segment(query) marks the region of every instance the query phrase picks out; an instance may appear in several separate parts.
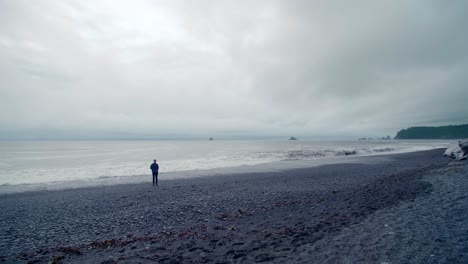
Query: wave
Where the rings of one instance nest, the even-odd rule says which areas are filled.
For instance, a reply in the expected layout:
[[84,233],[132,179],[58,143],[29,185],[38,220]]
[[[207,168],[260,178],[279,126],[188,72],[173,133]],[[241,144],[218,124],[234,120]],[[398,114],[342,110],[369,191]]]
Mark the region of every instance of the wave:
[[325,157],[326,155],[327,154],[317,151],[306,151],[299,150],[295,151],[290,151],[286,153],[286,157],[289,159],[304,159],[308,158]]
[[[235,170],[231,168],[254,166],[267,168],[271,165],[283,161],[299,161],[295,162],[282,162],[280,166],[299,166],[295,163],[332,162],[342,160],[338,157],[357,156],[368,156],[384,154],[426,150],[435,148],[446,147],[449,142],[441,141],[410,141],[372,142],[317,142],[309,141],[283,142],[267,141],[217,142],[217,145],[209,143],[210,148],[206,150],[206,143],[183,142],[174,142],[175,149],[166,149],[166,156],[161,155],[160,162],[161,172],[169,178],[186,177],[194,177],[208,171],[209,174]],[[97,185],[103,182],[129,182],[141,175],[149,175],[148,161],[155,155],[152,148],[144,148],[137,158],[133,156],[134,152],[113,154],[107,154],[100,158],[89,152],[89,158],[82,163],[75,163],[75,156],[66,162],[61,159],[53,160],[46,157],[43,166],[35,161],[43,156],[32,157],[33,162],[23,162],[23,157],[14,157],[9,160],[0,162],[0,189],[9,189],[16,185],[27,184],[48,184],[54,182],[92,182]],[[127,148],[129,144],[125,143],[120,148]],[[113,142],[112,146],[119,145],[119,142]],[[18,166],[14,164],[20,164],[25,166]]]
[[284,155],[283,161],[292,160],[303,160],[320,158],[325,157],[341,156],[360,155],[369,155],[382,153],[387,152],[396,151],[395,147],[375,147],[371,148],[346,148],[348,149],[343,148],[320,150],[308,151],[310,150],[301,150],[287,151]]

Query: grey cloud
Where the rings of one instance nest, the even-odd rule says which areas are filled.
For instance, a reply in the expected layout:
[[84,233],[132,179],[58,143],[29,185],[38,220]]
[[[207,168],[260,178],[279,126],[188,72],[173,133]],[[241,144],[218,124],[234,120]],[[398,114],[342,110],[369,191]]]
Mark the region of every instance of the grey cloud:
[[196,2],[178,1],[134,2],[104,1],[94,2],[64,1],[58,2],[46,1],[33,5],[26,1],[5,1],[0,1],[0,121],[4,128],[0,133],[5,138],[13,134],[66,136],[145,135],[230,135],[234,136],[263,135],[343,136],[393,134],[401,128],[413,125],[439,125],[468,122],[464,99],[468,97],[468,56],[467,2],[463,1],[254,1],[208,1]]
[[[341,109],[338,114],[344,118],[336,117],[336,127],[351,122],[345,119],[360,120],[362,116],[371,116],[378,112],[374,125],[387,122],[389,115],[403,111],[394,108],[403,106],[406,113],[411,116],[413,112],[426,112],[426,116],[433,114],[446,114],[447,118],[452,114],[448,108],[438,113],[431,113],[435,105],[451,108],[453,112],[467,113],[463,106],[467,93],[465,87],[455,83],[467,84],[466,69],[467,55],[464,47],[468,44],[467,19],[463,12],[467,10],[466,3],[452,4],[442,7],[443,3],[424,1],[416,5],[412,2],[393,2],[386,8],[381,8],[377,2],[373,1],[363,5],[354,6],[351,12],[336,13],[336,6],[330,4],[333,13],[324,20],[331,24],[321,24],[320,33],[332,35],[331,41],[321,34],[314,33],[315,24],[319,22],[313,15],[306,17],[307,13],[315,5],[293,9],[288,18],[293,21],[298,17],[298,24],[292,23],[281,30],[280,45],[272,47],[264,56],[276,57],[277,64],[273,66],[267,64],[257,76],[255,86],[260,87],[262,94],[268,95],[275,103],[293,106],[300,105],[305,110],[317,112],[331,110],[321,102],[329,100],[334,101]],[[434,71],[446,72],[447,76],[453,71],[462,72],[453,79],[438,80],[438,74],[434,75]],[[401,121],[395,125],[410,125],[420,120],[404,120],[405,116],[400,116]],[[330,48],[313,49],[315,42],[325,42]],[[419,96],[430,97],[422,104],[414,104]],[[436,96],[442,92],[426,93],[430,89],[444,91],[441,96]],[[374,106],[371,101],[380,100],[381,108]],[[407,100],[407,106],[400,104]],[[310,109],[303,106],[310,103]]]

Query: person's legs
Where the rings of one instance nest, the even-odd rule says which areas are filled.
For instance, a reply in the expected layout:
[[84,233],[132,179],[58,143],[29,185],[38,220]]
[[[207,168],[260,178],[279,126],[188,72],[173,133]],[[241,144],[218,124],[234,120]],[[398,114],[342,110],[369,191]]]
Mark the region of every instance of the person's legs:
[[155,177],[156,179],[155,173],[152,174],[153,180],[153,187],[155,184]]
[[157,187],[158,185],[158,173],[155,173],[155,181]]

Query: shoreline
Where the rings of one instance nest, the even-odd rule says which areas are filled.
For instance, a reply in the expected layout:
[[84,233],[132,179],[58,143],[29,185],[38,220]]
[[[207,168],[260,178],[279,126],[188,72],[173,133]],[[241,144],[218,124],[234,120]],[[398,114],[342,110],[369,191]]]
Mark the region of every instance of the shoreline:
[[[340,237],[351,246],[364,241],[353,241],[353,230],[381,212],[436,195],[438,186],[424,179],[438,170],[455,168],[464,173],[467,163],[456,163],[464,166],[448,166],[452,161],[442,156],[443,150],[434,150],[391,155],[374,164],[337,164],[308,168],[275,172],[226,175],[210,177],[161,181],[161,187],[152,188],[151,184],[133,184],[51,191],[42,191],[2,195],[0,202],[5,214],[0,218],[5,224],[1,228],[0,261],[13,262],[37,261],[46,263],[55,260],[62,260],[66,263],[126,263],[143,262],[179,263],[208,262],[286,262],[301,263],[311,259],[339,263],[345,260],[360,263],[383,261],[398,263],[397,258],[359,259],[359,251],[351,247],[345,255],[335,246],[340,244],[333,239]],[[385,253],[378,249],[372,249],[374,257]],[[403,249],[414,254],[420,246]],[[380,218],[375,225],[388,225],[392,219],[383,224]],[[450,175],[456,173],[450,170],[445,174]],[[371,226],[369,230],[377,230]]]
[[2,144],[4,158],[0,163],[0,194],[36,190],[66,189],[96,185],[105,185],[144,182],[144,175],[149,174],[149,165],[155,157],[162,161],[160,173],[169,178],[182,178],[223,174],[262,172],[266,170],[281,170],[308,167],[312,164],[331,163],[341,163],[340,160],[357,159],[367,156],[388,155],[405,152],[410,152],[440,148],[446,148],[450,142],[445,140],[381,141],[332,140],[308,141],[266,141],[262,140],[244,141],[215,141],[208,143],[204,141],[136,141],[62,141],[57,143],[37,142],[13,142]]
[[[289,160],[248,165],[209,169],[205,170],[193,170],[169,172],[161,172],[159,175],[159,180],[166,181],[180,180],[202,178],[228,176],[246,174],[253,174],[274,173],[300,169],[305,169],[327,165],[335,165],[353,163],[385,162],[387,158],[397,155],[421,152],[424,151],[438,150],[432,149],[430,150],[425,150],[389,153],[384,152],[380,153],[374,153],[370,155],[356,155],[327,157],[311,160]],[[90,179],[50,182],[11,185],[9,184],[0,185],[0,196],[18,193],[35,192],[68,190],[90,188],[98,188],[119,185],[123,185],[146,184],[151,177],[149,172],[148,175],[118,176],[108,176]]]

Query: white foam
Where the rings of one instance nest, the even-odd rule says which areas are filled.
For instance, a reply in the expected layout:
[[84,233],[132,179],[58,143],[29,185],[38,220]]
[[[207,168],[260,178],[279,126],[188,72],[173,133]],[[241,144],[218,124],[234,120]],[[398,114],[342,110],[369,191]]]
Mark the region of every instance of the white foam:
[[138,179],[143,175],[149,175],[149,166],[153,158],[157,157],[161,168],[160,172],[169,178],[194,177],[201,175],[210,175],[214,173],[243,171],[246,166],[257,172],[262,170],[277,169],[274,164],[293,167],[309,166],[326,162],[339,162],[341,157],[367,156],[416,151],[444,147],[449,144],[445,141],[332,141],[327,142],[319,141],[161,141],[67,142],[29,142],[18,144],[0,142],[2,149],[0,156],[0,186],[7,188],[11,186],[22,185],[29,186],[38,185],[53,185],[58,183],[89,182],[93,184],[100,184],[104,182],[130,182]]

